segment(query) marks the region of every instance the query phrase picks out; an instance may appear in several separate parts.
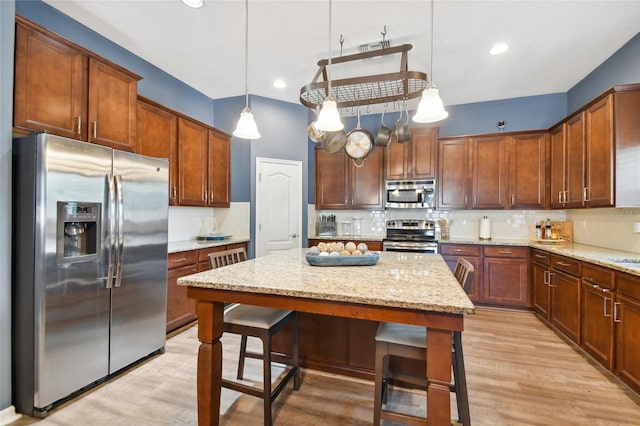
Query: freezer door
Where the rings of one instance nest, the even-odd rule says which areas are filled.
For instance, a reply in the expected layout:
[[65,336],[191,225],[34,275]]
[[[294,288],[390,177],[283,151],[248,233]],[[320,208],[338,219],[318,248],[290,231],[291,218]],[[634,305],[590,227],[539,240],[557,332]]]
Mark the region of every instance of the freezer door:
[[21,383],[18,378],[17,387],[33,385],[33,390],[19,390],[20,395],[25,396],[33,391],[33,407],[19,407],[26,411],[44,409],[50,404],[106,376],[108,371],[110,291],[104,287],[99,256],[86,256],[86,260],[66,263],[59,261],[57,240],[61,239],[59,221],[59,206],[63,203],[87,203],[99,210],[103,202],[105,176],[111,171],[111,150],[99,146],[45,134],[25,138],[16,152],[20,159],[14,163],[18,168],[14,171],[19,183],[14,189],[14,196],[20,210],[14,216],[17,235],[33,242],[32,246],[15,244],[17,258],[15,287],[18,315],[24,322],[16,321],[16,365],[17,377],[33,375],[33,383]]
[[117,226],[119,233],[116,245],[116,278],[112,292],[110,373],[115,372],[144,357],[164,347],[165,343],[166,323],[168,210],[169,193],[168,188],[168,161],[114,150],[113,173],[115,177],[119,202]]

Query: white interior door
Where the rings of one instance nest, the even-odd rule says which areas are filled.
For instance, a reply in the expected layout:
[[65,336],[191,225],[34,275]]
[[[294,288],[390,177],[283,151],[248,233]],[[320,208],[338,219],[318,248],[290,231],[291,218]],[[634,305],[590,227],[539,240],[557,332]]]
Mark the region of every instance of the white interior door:
[[256,162],[256,257],[262,256],[274,251],[301,247],[302,207],[302,162],[298,161],[265,158],[257,157]]

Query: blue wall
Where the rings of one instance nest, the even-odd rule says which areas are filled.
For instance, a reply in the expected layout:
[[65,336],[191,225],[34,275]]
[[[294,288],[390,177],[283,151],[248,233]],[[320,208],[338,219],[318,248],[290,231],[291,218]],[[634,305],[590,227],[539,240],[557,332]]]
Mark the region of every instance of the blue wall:
[[568,91],[567,108],[569,114],[577,110],[582,106],[608,89],[616,85],[640,83],[640,32],[627,43],[586,77],[572,88]]

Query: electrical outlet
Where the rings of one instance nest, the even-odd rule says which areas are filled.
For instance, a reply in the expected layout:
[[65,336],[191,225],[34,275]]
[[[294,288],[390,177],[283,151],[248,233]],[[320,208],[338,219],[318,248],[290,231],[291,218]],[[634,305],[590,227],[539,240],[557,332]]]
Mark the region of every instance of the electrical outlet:
[[636,222],[634,223],[633,224],[633,229],[634,233],[639,233],[640,235],[640,222]]

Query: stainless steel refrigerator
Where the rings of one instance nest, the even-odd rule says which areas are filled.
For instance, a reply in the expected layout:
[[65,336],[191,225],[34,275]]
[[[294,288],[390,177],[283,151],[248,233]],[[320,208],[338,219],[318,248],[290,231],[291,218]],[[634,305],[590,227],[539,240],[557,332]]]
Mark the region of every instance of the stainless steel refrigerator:
[[146,356],[164,350],[166,318],[168,195],[168,161],[138,155],[52,135],[34,133],[27,138],[13,139],[13,319],[14,404],[19,412],[41,417],[55,404],[102,380]]

